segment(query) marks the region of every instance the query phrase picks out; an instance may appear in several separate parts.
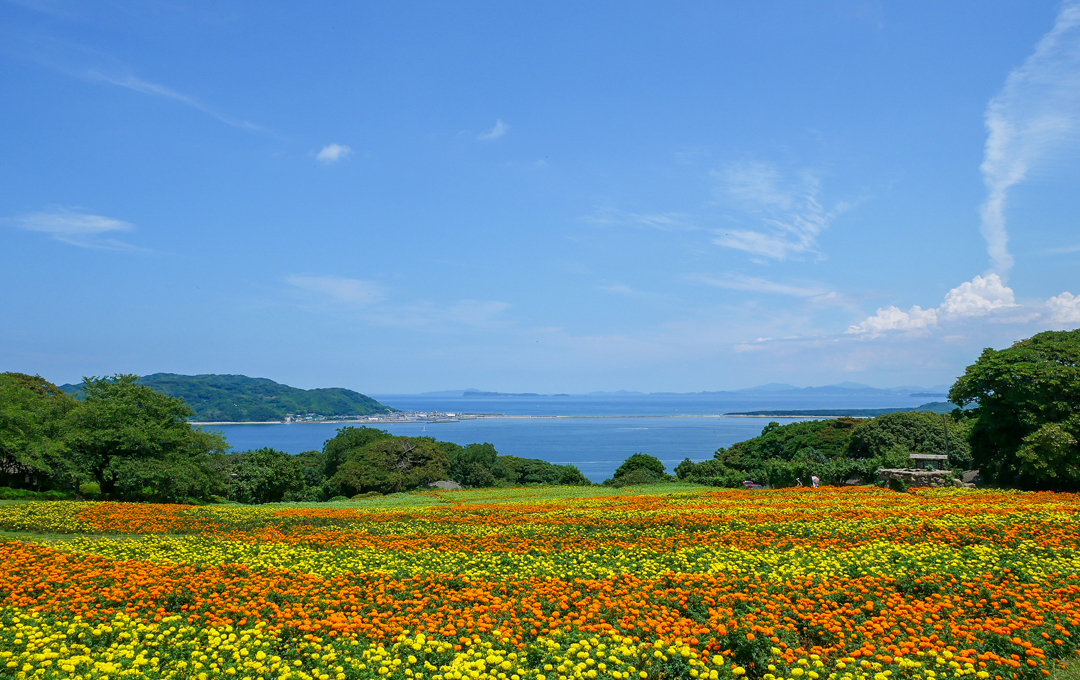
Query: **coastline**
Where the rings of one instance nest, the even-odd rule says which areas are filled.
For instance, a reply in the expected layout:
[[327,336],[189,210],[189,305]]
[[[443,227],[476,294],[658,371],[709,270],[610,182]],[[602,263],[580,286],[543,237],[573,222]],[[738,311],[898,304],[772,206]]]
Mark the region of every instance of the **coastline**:
[[325,424],[379,425],[396,424],[429,424],[436,425],[475,420],[498,419],[596,419],[661,418],[804,418],[827,419],[842,416],[808,416],[804,414],[781,414],[759,415],[727,414],[669,414],[659,415],[655,414],[639,415],[507,415],[502,414],[476,416],[454,421],[396,420],[375,421],[331,420],[294,422],[278,421],[189,421],[190,425],[204,426],[221,425],[272,425],[285,424],[292,425]]

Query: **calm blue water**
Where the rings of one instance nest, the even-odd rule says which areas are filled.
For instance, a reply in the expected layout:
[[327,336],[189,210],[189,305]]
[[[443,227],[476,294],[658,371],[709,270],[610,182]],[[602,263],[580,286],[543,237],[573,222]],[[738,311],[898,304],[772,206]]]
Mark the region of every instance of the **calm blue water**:
[[[670,397],[592,397],[434,398],[412,395],[375,396],[382,403],[408,411],[437,410],[447,412],[495,412],[513,415],[627,416],[633,417],[505,418],[476,420],[448,423],[410,423],[377,425],[397,435],[425,435],[460,444],[490,442],[502,454],[575,464],[594,482],[609,478],[625,458],[638,451],[658,457],[670,470],[685,458],[697,461],[710,458],[716,449],[757,436],[770,419],[784,424],[806,419],[716,417],[645,417],[660,415],[712,414],[747,410],[904,407],[922,404],[929,399],[900,397],[802,396],[720,398],[678,394]],[[321,448],[342,424],[304,424],[211,426],[225,434],[235,451],[269,447],[292,453]]]
[[885,395],[861,395],[857,394],[835,395],[805,394],[783,395],[761,394],[729,394],[706,395],[688,394],[619,396],[608,395],[598,396],[574,395],[566,397],[435,397],[423,395],[370,395],[381,403],[405,411],[439,410],[444,412],[501,413],[512,415],[711,415],[753,410],[914,407],[935,400],[935,398]]
[[[636,452],[648,453],[662,460],[670,472],[682,459],[702,460],[710,458],[717,448],[757,436],[770,419],[715,417],[661,417],[595,418],[583,417],[548,419],[526,418],[495,418],[449,423],[408,423],[375,425],[396,435],[423,435],[460,444],[489,442],[502,454],[541,459],[556,463],[574,463],[590,480],[601,481],[611,477],[622,461]],[[323,443],[334,435],[341,424],[301,423],[297,424],[209,426],[224,433],[235,450],[247,450],[266,446],[291,453],[322,448]],[[775,419],[786,424],[800,419]]]

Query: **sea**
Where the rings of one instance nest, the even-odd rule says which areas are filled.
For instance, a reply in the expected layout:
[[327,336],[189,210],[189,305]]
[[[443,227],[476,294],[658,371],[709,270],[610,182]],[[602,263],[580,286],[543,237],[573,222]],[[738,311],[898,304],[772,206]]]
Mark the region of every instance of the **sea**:
[[[430,395],[370,395],[383,404],[407,411],[502,414],[506,417],[431,423],[384,423],[373,425],[399,436],[426,436],[463,445],[488,442],[501,454],[540,459],[559,464],[573,464],[595,483],[608,479],[626,458],[638,452],[656,456],[670,471],[683,460],[701,461],[711,458],[717,449],[755,437],[771,420],[783,424],[810,419],[798,418],[726,416],[721,414],[744,411],[914,407],[935,399],[902,395],[721,394],[524,396],[474,397]],[[294,454],[319,449],[347,423],[293,423],[289,424],[246,424],[205,426],[223,433],[235,452],[268,447]]]

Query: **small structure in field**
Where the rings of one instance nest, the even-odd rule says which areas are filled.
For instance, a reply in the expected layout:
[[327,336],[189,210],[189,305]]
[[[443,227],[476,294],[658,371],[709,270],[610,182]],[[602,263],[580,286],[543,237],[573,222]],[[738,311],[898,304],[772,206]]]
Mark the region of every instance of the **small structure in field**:
[[948,467],[948,455],[924,454],[912,453],[909,457],[913,463],[913,468],[922,470],[935,469],[939,470]]
[[448,480],[441,480],[428,484],[429,488],[440,490],[462,490],[464,487],[460,484],[456,482]]

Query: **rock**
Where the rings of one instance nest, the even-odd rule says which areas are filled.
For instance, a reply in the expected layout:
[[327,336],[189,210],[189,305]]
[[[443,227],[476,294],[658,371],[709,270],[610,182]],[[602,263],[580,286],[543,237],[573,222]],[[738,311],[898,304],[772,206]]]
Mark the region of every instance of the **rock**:
[[910,487],[951,487],[955,486],[964,487],[965,483],[953,476],[951,472],[945,471],[935,471],[910,468],[901,468],[897,469],[883,469],[878,472],[877,480],[887,483],[894,480]]
[[456,482],[447,480],[441,480],[427,484],[430,488],[442,490],[461,490],[465,487]]

